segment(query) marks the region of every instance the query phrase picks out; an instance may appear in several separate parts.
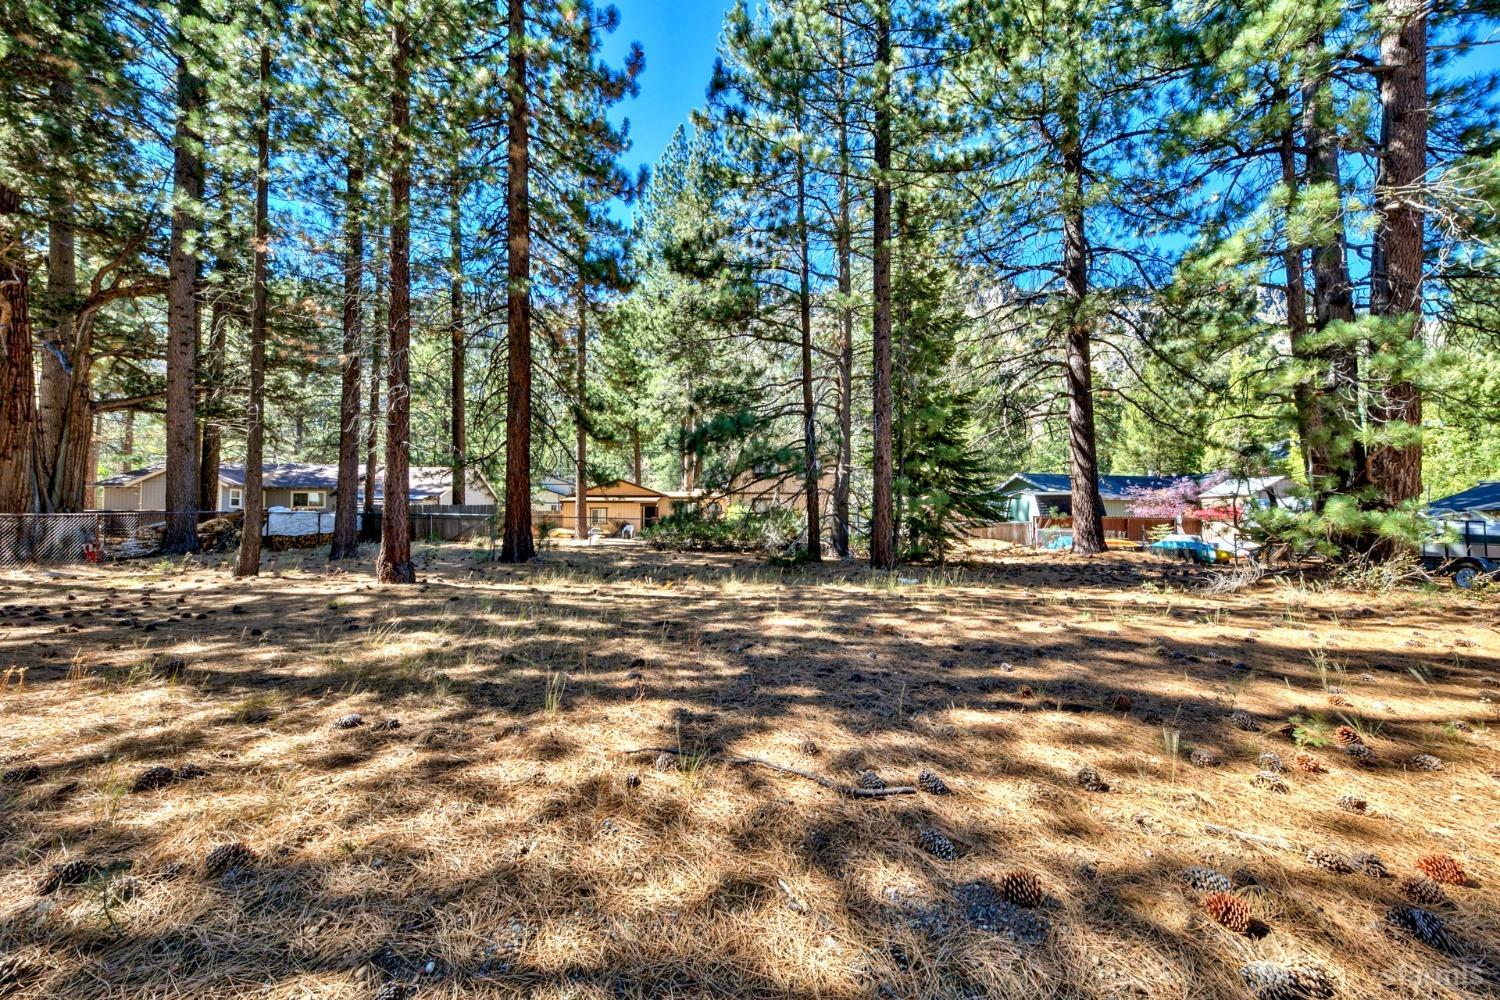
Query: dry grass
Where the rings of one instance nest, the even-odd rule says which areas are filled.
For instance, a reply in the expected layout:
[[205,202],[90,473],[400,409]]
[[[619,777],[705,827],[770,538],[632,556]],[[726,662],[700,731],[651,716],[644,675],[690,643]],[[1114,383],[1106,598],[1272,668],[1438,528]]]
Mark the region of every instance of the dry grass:
[[[18,997],[368,998],[389,981],[413,983],[424,997],[1242,997],[1239,966],[1252,959],[1319,962],[1336,976],[1341,995],[1440,998],[1486,995],[1500,950],[1495,676],[1500,650],[1494,599],[1432,589],[1346,596],[1269,581],[1226,596],[1203,593],[1194,571],[1118,553],[1091,563],[1005,554],[962,570],[902,571],[912,584],[843,566],[783,574],[741,559],[667,556],[635,549],[553,551],[531,568],[497,567],[456,546],[422,549],[422,586],[380,589],[363,573],[327,572],[319,555],[281,553],[260,580],[238,584],[216,565],[166,564],[10,577],[0,583],[0,668],[14,666],[0,692],[0,769],[38,765],[39,780],[0,787],[0,953],[23,963]],[[1380,928],[1418,856],[1452,853],[1473,879],[1442,914],[1462,950],[1449,956]],[[714,761],[715,753],[754,756],[850,782],[866,767],[896,785],[932,769],[953,792],[854,801],[794,776]],[[1178,874],[1189,864],[1252,873],[1259,886],[1241,888],[1260,930],[1245,936],[1214,924]],[[1292,769],[1293,742],[1277,730],[1296,714],[1308,738],[1345,723],[1362,732],[1376,759],[1362,767],[1331,744],[1312,748],[1328,773]],[[1378,853],[1397,879],[1328,874],[1305,861],[1309,846]],[[1011,870],[1039,875],[1048,901],[1023,914],[984,895]],[[83,884],[37,895],[48,866],[70,858],[129,861]],[[200,874],[208,850],[235,840],[259,854],[256,868],[213,881]],[[129,791],[141,770],[190,763],[209,773],[150,792]],[[1251,783],[1266,750],[1286,760],[1284,795]],[[676,769],[617,752],[638,745],[682,747]],[[918,846],[927,827],[948,835],[959,856],[942,862]],[[1252,713],[1263,732],[1241,732],[1223,721],[1233,708]],[[1091,763],[1111,790],[1086,792],[1075,775]],[[1417,752],[1443,759],[1438,773],[1403,766]],[[1192,767],[1193,748],[1214,752],[1220,767]],[[1365,815],[1339,809],[1343,794],[1369,801]],[[368,724],[343,732],[330,725],[352,711]]]

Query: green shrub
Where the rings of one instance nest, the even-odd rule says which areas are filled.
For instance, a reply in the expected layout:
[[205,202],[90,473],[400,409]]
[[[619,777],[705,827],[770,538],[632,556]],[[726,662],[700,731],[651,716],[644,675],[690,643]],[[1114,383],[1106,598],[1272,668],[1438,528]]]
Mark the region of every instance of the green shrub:
[[735,507],[720,516],[711,516],[696,508],[678,510],[642,531],[642,538],[654,548],[687,551],[716,552],[761,552],[776,556],[783,555],[797,545],[803,524],[796,512],[788,510],[755,511]]

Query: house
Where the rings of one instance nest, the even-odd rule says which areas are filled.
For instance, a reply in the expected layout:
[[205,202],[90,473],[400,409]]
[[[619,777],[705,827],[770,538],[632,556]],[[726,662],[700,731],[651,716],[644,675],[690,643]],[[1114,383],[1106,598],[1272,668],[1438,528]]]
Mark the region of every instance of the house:
[[1467,490],[1431,501],[1427,506],[1428,512],[1437,517],[1451,519],[1469,519],[1491,521],[1500,521],[1500,480],[1482,482]]
[[[996,491],[1001,497],[1009,500],[1009,520],[1027,522],[1039,517],[1071,515],[1071,482],[1069,474],[1017,473],[1004,482]],[[1104,517],[1128,517],[1130,508],[1138,499],[1134,492],[1167,488],[1180,481],[1182,476],[1154,476],[1100,475],[1099,488],[1104,507]]]
[[[310,510],[332,510],[332,498],[337,478],[337,466],[299,463],[269,463],[263,466],[263,495],[267,509],[274,506]],[[127,472],[98,481],[96,485],[101,488],[100,510],[166,510],[165,466],[156,466]],[[236,465],[220,465],[217,509],[226,511],[243,509],[244,467]]]
[[[263,498],[265,508],[279,507],[297,510],[333,511],[337,482],[337,464],[268,463],[263,466]],[[96,485],[101,488],[100,510],[166,510],[164,466],[157,466],[122,473],[99,481]],[[411,503],[416,504],[450,504],[452,496],[450,470],[445,467],[415,467],[410,470]],[[219,470],[218,511],[242,510],[244,494],[244,467],[237,465],[221,465]],[[476,505],[495,505],[495,494],[483,477],[472,471],[466,487],[466,501]],[[377,476],[376,505],[381,501],[381,483]]]
[[[451,470],[445,466],[413,466],[408,470],[409,503],[415,506],[450,505],[454,503]],[[476,469],[466,469],[464,506],[498,506],[497,494],[487,480]],[[375,506],[383,505],[384,485],[384,470],[377,470],[375,487]],[[363,503],[363,477],[360,482],[359,504]]]
[[[589,487],[584,494],[585,513],[590,525],[608,536],[637,532],[672,513],[683,500],[663,492],[620,478],[610,483]],[[559,497],[556,511],[541,511],[540,521],[568,530],[575,528],[578,500],[571,490],[566,496]]]
[[1199,502],[1204,509],[1215,509],[1242,510],[1248,507],[1282,507],[1293,509],[1301,506],[1301,500],[1298,496],[1299,487],[1295,481],[1286,476],[1230,478],[1216,485],[1205,488],[1199,495]]
[[562,498],[573,495],[574,487],[573,480],[549,474],[544,474],[533,497],[534,506],[537,510],[556,513],[560,511]]

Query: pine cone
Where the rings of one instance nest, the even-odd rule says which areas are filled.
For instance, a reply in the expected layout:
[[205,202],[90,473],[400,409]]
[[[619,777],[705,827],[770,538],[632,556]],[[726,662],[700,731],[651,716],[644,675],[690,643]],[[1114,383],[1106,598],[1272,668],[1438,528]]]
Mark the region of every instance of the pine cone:
[[1242,980],[1258,1000],[1330,1000],[1335,994],[1333,983],[1327,973],[1318,966],[1283,966],[1267,961],[1252,961],[1240,969]]
[[1024,699],[1029,699],[1035,696],[1034,689],[1029,685],[1024,684],[1019,687],[1017,692],[1018,696]]
[[1469,734],[1474,732],[1473,726],[1465,721],[1461,720],[1455,720],[1450,723],[1452,729],[1458,732]]
[[209,878],[218,878],[227,874],[253,867],[258,859],[256,853],[241,842],[234,842],[214,848],[208,855],[203,864],[205,876]]
[[1336,803],[1339,808],[1345,811],[1358,814],[1363,814],[1367,812],[1368,804],[1366,800],[1352,795],[1343,795],[1336,800]]
[[1293,757],[1293,766],[1300,771],[1313,774],[1324,773],[1326,769],[1314,755],[1305,751],[1300,751]]
[[0,784],[12,785],[32,783],[40,779],[41,773],[39,766],[32,764],[20,766],[6,770],[0,776]]
[[1336,707],[1348,707],[1350,703],[1349,699],[1344,695],[1340,693],[1329,693],[1327,700],[1330,705]]
[[1356,743],[1344,746],[1344,751],[1347,755],[1361,763],[1370,764],[1374,762],[1374,754],[1368,746],[1362,743]]
[[1334,850],[1324,847],[1313,847],[1306,855],[1307,862],[1313,866],[1334,874],[1348,874],[1354,871],[1354,867],[1346,856]]
[[1085,765],[1077,772],[1076,779],[1079,786],[1088,791],[1095,792],[1107,792],[1110,786],[1102,778],[1098,770],[1092,765]]
[[1367,876],[1381,879],[1390,877],[1390,872],[1378,855],[1368,852],[1356,852],[1349,857],[1349,862],[1354,871]]
[[1425,907],[1442,907],[1452,905],[1452,901],[1440,884],[1421,876],[1402,878],[1397,884],[1397,888],[1408,901]]
[[1210,751],[1200,748],[1195,748],[1190,752],[1189,759],[1192,764],[1199,767],[1208,768],[1217,766],[1219,762],[1218,758]]
[[659,771],[668,771],[679,769],[678,759],[675,754],[664,751],[658,754],[654,760],[653,767]]
[[1430,854],[1418,858],[1415,863],[1415,867],[1429,878],[1440,884],[1462,886],[1467,884],[1468,876],[1461,863],[1450,855],[1444,854]]
[[1406,764],[1409,769],[1433,772],[1444,770],[1444,762],[1433,754],[1420,753],[1408,758]]
[[372,729],[374,731],[387,732],[396,730],[401,727],[401,723],[399,719],[394,717],[388,717],[380,720],[373,724]]
[[386,983],[378,989],[374,995],[372,1000],[408,1000],[416,994],[416,987],[406,983],[394,981]]
[[1429,911],[1415,906],[1396,906],[1387,912],[1385,919],[1389,927],[1409,934],[1428,946],[1442,952],[1452,952],[1456,950],[1456,943],[1447,930],[1445,923],[1441,918]]
[[1132,701],[1127,695],[1119,694],[1113,697],[1110,702],[1111,708],[1115,711],[1124,713],[1130,711],[1132,707]]
[[350,713],[339,718],[332,724],[332,728],[338,730],[346,730],[356,728],[364,725],[364,719],[359,713]]
[[935,795],[947,795],[950,791],[943,779],[936,774],[928,770],[921,770],[917,778],[917,786],[926,792]]
[[1260,726],[1256,719],[1249,713],[1243,710],[1235,710],[1229,717],[1230,724],[1237,729],[1248,732],[1260,732]]
[[1282,778],[1274,772],[1262,770],[1252,776],[1252,783],[1256,785],[1277,793],[1285,793],[1290,790]]
[[1008,902],[1021,907],[1031,908],[1041,905],[1044,899],[1044,893],[1040,880],[1033,872],[1017,870],[1007,872],[1001,877],[998,887],[999,895]]
[[1363,739],[1357,730],[1347,725],[1340,725],[1334,730],[1332,737],[1335,743],[1342,747],[1363,744]]
[[47,873],[38,884],[37,891],[39,895],[48,895],[63,887],[80,885],[88,882],[103,871],[103,866],[97,862],[87,859],[75,859],[64,863],[52,865]]
[[940,832],[932,828],[925,828],[919,835],[919,843],[924,851],[942,860],[951,861],[955,859],[957,855],[956,848],[950,839]]
[[1210,892],[1229,893],[1233,888],[1229,878],[1215,870],[1201,866],[1191,866],[1181,872],[1181,878],[1192,888],[1201,892]]
[[174,778],[179,781],[186,780],[193,780],[204,777],[208,775],[208,771],[200,766],[193,764],[187,764],[178,768],[174,774]]
[[886,783],[874,770],[865,770],[860,773],[857,778],[857,786],[863,789],[877,790],[886,788]]
[[1257,760],[1258,765],[1263,770],[1279,774],[1285,772],[1285,766],[1280,755],[1272,751],[1267,751],[1260,754]]
[[159,789],[173,782],[177,776],[171,767],[158,765],[147,769],[139,774],[132,785],[131,790],[137,793]]
[[810,739],[805,739],[800,744],[799,748],[802,753],[807,756],[817,756],[820,752],[818,744]]
[[1202,903],[1204,909],[1211,919],[1235,933],[1242,934],[1247,933],[1250,928],[1252,919],[1249,905],[1239,896],[1225,892],[1215,892],[1204,897]]

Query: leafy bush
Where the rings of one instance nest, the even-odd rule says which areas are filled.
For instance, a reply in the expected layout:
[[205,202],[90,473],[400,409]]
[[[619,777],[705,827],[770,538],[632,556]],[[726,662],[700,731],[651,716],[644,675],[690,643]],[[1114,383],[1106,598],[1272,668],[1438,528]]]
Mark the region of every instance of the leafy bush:
[[678,510],[642,531],[642,538],[654,548],[706,552],[764,552],[774,556],[784,555],[797,545],[803,525],[796,512],[789,510],[754,511],[734,506],[722,515],[712,516],[696,508]]

